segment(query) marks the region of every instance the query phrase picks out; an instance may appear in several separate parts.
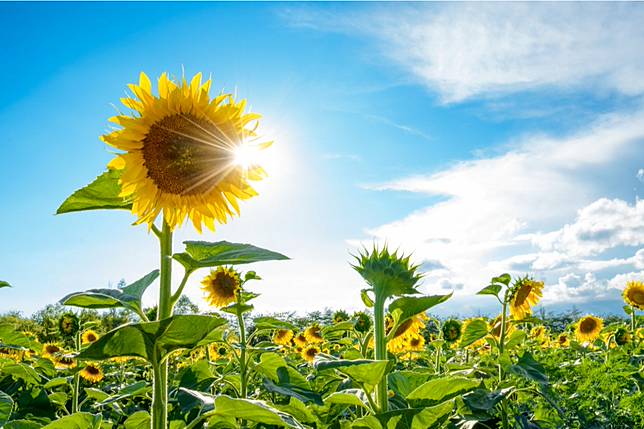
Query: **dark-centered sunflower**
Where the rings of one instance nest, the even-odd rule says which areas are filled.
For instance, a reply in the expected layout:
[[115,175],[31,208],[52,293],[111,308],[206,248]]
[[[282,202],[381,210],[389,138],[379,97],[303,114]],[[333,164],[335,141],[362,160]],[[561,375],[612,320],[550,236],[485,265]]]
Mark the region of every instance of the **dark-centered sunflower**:
[[310,344],[303,349],[301,353],[301,357],[305,360],[310,363],[314,361],[316,354],[320,353],[320,349],[317,345],[313,344]]
[[442,329],[443,339],[449,343],[453,343],[457,341],[461,337],[462,327],[461,323],[457,320],[453,319],[450,319],[443,324]]
[[542,282],[535,281],[527,277],[518,280],[513,286],[510,298],[510,313],[515,320],[521,320],[531,315],[532,307],[537,304],[541,297],[544,283]]
[[624,300],[627,304],[632,306],[640,310],[644,310],[644,282],[640,281],[628,281],[625,289],[623,292],[623,296]]
[[293,331],[289,329],[279,329],[275,331],[273,337],[273,341],[275,344],[285,346],[290,345],[292,339],[293,339],[294,335]]
[[87,330],[82,334],[81,338],[83,344],[89,344],[95,342],[99,337],[97,333],[95,331],[91,330]]
[[130,84],[131,96],[121,99],[122,103],[133,112],[129,115],[122,114],[109,119],[121,128],[101,137],[104,142],[122,151],[107,167],[123,171],[120,178],[121,196],[132,201],[132,211],[138,218],[137,223],[152,223],[162,211],[165,220],[172,229],[189,217],[199,232],[204,224],[213,231],[215,222],[226,223],[229,217],[239,213],[238,201],[249,199],[257,194],[249,182],[260,180],[266,175],[260,166],[246,164],[240,155],[269,146],[271,142],[259,143],[256,131],[260,115],[246,112],[246,100],[236,102],[230,93],[210,98],[211,79],[202,84],[202,73],[196,74],[188,84],[185,78],[178,82],[170,79],[165,72],[159,77],[157,94],[153,94],[151,81],[145,73],[140,73],[139,85]]
[[603,327],[603,323],[602,319],[596,317],[591,315],[587,315],[579,320],[576,325],[575,331],[575,335],[577,339],[580,343],[586,342],[591,342],[595,340],[599,335]]
[[292,340],[296,347],[303,348],[307,343],[307,339],[304,333],[302,332],[301,332],[294,336]]
[[315,323],[309,327],[304,330],[304,335],[308,343],[314,344],[323,342],[324,340],[322,336],[321,327]]
[[101,368],[98,364],[88,363],[78,374],[84,379],[92,383],[98,382],[102,380],[104,376],[103,372]]
[[241,277],[239,273],[232,268],[221,266],[215,270],[211,270],[211,273],[202,280],[202,290],[207,294],[205,298],[209,305],[219,308],[226,306],[236,300],[237,295],[241,289]]

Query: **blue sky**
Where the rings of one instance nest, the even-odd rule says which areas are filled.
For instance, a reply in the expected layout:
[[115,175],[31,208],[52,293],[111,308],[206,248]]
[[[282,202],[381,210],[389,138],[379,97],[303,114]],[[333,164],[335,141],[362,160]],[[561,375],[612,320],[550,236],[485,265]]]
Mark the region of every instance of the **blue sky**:
[[[131,227],[134,218],[126,212],[91,212],[56,216],[52,215],[65,197],[100,173],[113,155],[99,140],[128,84],[137,81],[140,70],[155,78],[162,72],[213,75],[213,88],[234,91],[264,116],[261,129],[276,140],[266,165],[271,177],[259,186],[261,196],[243,204],[241,217],[200,237],[187,225],[176,236],[175,249],[187,238],[249,242],[288,254],[293,260],[254,266],[265,279],[256,285],[258,311],[303,311],[331,307],[360,308],[361,278],[349,268],[350,254],[362,243],[387,242],[411,253],[428,272],[422,289],[429,294],[455,290],[455,297],[439,310],[444,314],[493,313],[493,301],[472,296],[491,276],[503,272],[530,273],[546,282],[544,307],[555,310],[571,306],[598,313],[620,310],[620,292],[627,279],[644,279],[644,203],[639,199],[644,189],[644,58],[643,4],[565,4],[428,4],[168,3],[98,4],[0,3],[0,55],[10,60],[0,71],[0,130],[3,152],[0,162],[0,187],[3,197],[0,277],[15,286],[1,292],[0,311],[19,310],[29,313],[73,291],[116,284],[122,278],[132,282],[158,266],[156,242],[144,227]],[[205,272],[194,275],[187,294],[201,304],[198,280]],[[153,304],[156,295],[151,291],[145,301]]]

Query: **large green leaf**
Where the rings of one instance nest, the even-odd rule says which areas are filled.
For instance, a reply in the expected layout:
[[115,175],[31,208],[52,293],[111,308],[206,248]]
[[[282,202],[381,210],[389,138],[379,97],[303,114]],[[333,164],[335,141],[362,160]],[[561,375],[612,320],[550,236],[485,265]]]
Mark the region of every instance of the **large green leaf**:
[[474,319],[469,322],[463,331],[460,343],[461,347],[465,347],[470,345],[474,343],[484,337],[488,334],[488,324],[484,319],[478,318],[479,319]]
[[100,414],[93,414],[85,412],[81,412],[73,414],[61,418],[43,427],[43,429],[99,429],[101,425],[102,417]]
[[0,279],[0,288],[8,287],[12,287],[8,282],[4,281],[1,281]]
[[226,323],[225,319],[215,316],[193,315],[176,315],[160,321],[128,324],[117,328],[104,335],[80,353],[79,358],[99,360],[122,356],[137,356],[152,362],[153,358],[161,360],[174,350],[183,349],[189,349],[216,341],[222,333],[216,330]]
[[298,386],[282,381],[276,383],[267,378],[263,380],[263,385],[267,392],[276,393],[286,396],[296,398],[304,403],[308,403],[312,402],[320,406],[324,405],[321,395],[309,389],[302,388]]
[[448,300],[452,295],[452,293],[445,295],[440,295],[416,297],[411,297],[407,296],[399,298],[390,303],[388,309],[392,314],[397,313],[398,317],[397,319],[400,324],[407,319],[419,313],[423,313],[432,307]]
[[75,292],[68,295],[60,300],[60,304],[86,308],[100,309],[122,307],[130,309],[139,314],[142,314],[142,308],[141,299],[146,289],[156,280],[159,275],[159,270],[155,270],[131,284],[121,289],[93,289],[81,292]]
[[463,401],[472,411],[476,412],[481,411],[488,412],[493,410],[499,402],[516,390],[514,387],[507,388],[491,392],[484,389],[477,389],[464,395],[463,396]]
[[309,384],[303,375],[289,365],[287,363],[283,356],[277,353],[268,352],[261,354],[260,361],[255,368],[256,371],[276,383],[287,383],[305,389],[309,387]]
[[26,364],[20,363],[11,363],[3,366],[1,371],[3,375],[11,375],[14,380],[20,380],[24,381],[28,385],[34,385],[39,384],[41,380],[41,376],[30,366]]
[[427,407],[414,416],[412,422],[411,429],[425,429],[439,427],[438,425],[445,421],[452,412],[454,408],[454,404],[453,401],[448,401],[432,407]]
[[13,409],[14,402],[12,398],[7,394],[1,391],[0,392],[0,427],[3,427],[5,423],[9,420]]
[[258,317],[253,319],[253,323],[256,329],[284,329],[297,330],[296,326],[289,322],[280,320],[272,317]]
[[477,292],[478,295],[491,295],[498,296],[499,292],[502,290],[503,286],[499,284],[493,284],[489,285]]
[[366,394],[362,389],[348,389],[336,392],[335,392],[324,398],[324,402],[328,404],[338,404],[354,406],[358,406],[366,409],[370,408]]
[[331,369],[335,369],[343,373],[352,378],[355,382],[363,383],[374,386],[378,384],[382,378],[388,372],[390,364],[389,360],[378,360],[358,359],[354,360],[338,359],[328,355],[318,354],[314,361],[314,367],[319,371]]
[[214,418],[216,423],[218,415],[227,418],[231,417],[269,425],[274,425],[282,427],[297,428],[304,428],[294,417],[275,408],[263,401],[233,398],[226,395],[220,395],[215,398],[215,409],[207,414]]
[[124,423],[125,429],[147,429],[150,427],[151,415],[146,411],[138,411],[128,417]]
[[211,267],[223,265],[235,265],[274,260],[286,260],[290,258],[282,254],[248,244],[233,243],[225,241],[215,242],[193,241],[185,241],[185,252],[176,254],[173,257],[183,265],[188,270],[193,270],[205,267]]
[[99,176],[90,184],[76,191],[63,202],[56,212],[56,214],[60,214],[80,211],[104,209],[124,209],[129,210],[133,207],[131,202],[119,196],[121,188],[118,182],[122,172],[121,170],[108,170]]
[[429,380],[432,376],[430,373],[410,370],[404,371],[396,371],[389,374],[388,379],[389,387],[396,393],[403,397],[405,397],[415,389]]
[[21,419],[13,420],[6,423],[2,428],[5,429],[39,429],[43,427],[42,424],[31,420]]
[[545,373],[545,369],[540,363],[536,361],[527,350],[518,360],[517,364],[509,366],[510,371],[514,374],[536,382],[542,384],[548,384],[548,379]]
[[480,385],[481,381],[463,377],[451,376],[433,379],[423,384],[411,392],[406,399],[415,405],[433,405],[449,399],[474,389]]

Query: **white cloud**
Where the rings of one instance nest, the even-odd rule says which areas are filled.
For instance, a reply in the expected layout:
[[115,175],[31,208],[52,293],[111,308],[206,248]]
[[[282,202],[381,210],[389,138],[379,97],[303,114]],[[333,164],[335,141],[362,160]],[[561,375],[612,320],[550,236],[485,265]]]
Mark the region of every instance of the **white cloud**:
[[635,3],[610,4],[594,3],[477,3],[425,4],[408,6],[398,5],[374,6],[354,13],[326,8],[322,10],[309,8],[289,10],[285,15],[295,25],[319,30],[348,32],[366,35],[378,41],[383,54],[397,63],[409,74],[441,95],[445,101],[459,101],[475,96],[506,93],[546,87],[573,88],[583,87],[629,95],[644,94],[644,81],[640,78],[644,73],[644,5]]

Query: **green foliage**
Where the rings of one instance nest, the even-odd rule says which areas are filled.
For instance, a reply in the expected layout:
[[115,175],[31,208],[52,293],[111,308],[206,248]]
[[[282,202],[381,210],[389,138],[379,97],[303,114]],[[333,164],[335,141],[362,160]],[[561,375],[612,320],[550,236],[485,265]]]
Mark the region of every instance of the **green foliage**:
[[132,203],[119,196],[121,189],[119,182],[122,170],[108,170],[99,176],[90,184],[76,191],[63,202],[56,212],[56,214],[61,214],[80,211],[103,209],[120,209],[131,210]]
[[275,252],[248,244],[232,243],[225,241],[215,242],[193,241],[185,241],[185,252],[173,255],[173,258],[182,264],[188,272],[199,268],[220,266],[223,265],[236,265],[275,260],[287,260],[289,258],[279,253]]

